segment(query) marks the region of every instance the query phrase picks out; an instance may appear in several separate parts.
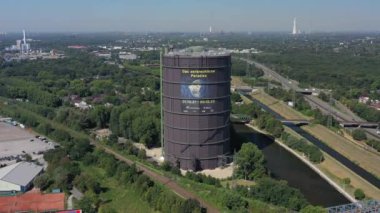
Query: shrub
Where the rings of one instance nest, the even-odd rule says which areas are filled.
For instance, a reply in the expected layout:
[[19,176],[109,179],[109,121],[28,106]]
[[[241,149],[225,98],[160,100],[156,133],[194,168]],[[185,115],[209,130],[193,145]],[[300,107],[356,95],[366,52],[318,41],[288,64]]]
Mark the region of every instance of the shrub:
[[366,140],[367,138],[367,137],[364,131],[360,129],[355,129],[352,133],[352,137],[356,140],[363,141],[361,140]]
[[362,200],[366,197],[365,194],[362,189],[356,189],[354,192],[355,199]]

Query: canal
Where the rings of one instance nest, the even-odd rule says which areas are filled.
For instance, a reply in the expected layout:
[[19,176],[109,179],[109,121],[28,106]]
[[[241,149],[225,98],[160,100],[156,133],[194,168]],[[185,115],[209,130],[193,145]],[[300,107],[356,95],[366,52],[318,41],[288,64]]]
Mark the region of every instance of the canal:
[[334,206],[342,204],[350,203],[345,197],[336,190],[326,181],[304,163],[275,142],[271,137],[257,132],[243,124],[234,124],[235,131],[239,134],[248,138],[262,150],[266,160],[265,165],[273,178],[281,180],[286,180],[290,186],[299,189],[309,202],[314,205],[319,205],[325,207]]
[[[350,160],[324,143],[315,137],[298,126],[291,124],[286,124],[287,128],[288,127],[315,145],[320,149],[328,154],[355,173],[360,176],[367,181],[378,188],[380,188],[380,179],[375,176]],[[281,120],[285,118],[283,117],[274,111],[267,106],[257,100],[252,98],[253,97],[245,96],[257,104],[263,109],[273,115],[277,119]]]

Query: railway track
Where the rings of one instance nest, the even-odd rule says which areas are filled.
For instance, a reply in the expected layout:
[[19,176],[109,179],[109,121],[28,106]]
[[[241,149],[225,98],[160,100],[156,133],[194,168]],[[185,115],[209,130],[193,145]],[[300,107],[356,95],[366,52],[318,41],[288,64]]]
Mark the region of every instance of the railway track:
[[91,144],[103,150],[107,153],[112,155],[117,159],[131,165],[135,163],[137,168],[141,171],[146,175],[156,181],[166,186],[167,187],[176,194],[181,197],[185,199],[194,199],[199,201],[201,206],[204,208],[206,208],[208,213],[216,213],[220,212],[219,210],[212,205],[205,201],[200,197],[184,188],[174,181],[168,177],[165,176],[157,173],[153,171],[144,165],[140,163],[131,160],[125,157],[113,150],[92,140]]

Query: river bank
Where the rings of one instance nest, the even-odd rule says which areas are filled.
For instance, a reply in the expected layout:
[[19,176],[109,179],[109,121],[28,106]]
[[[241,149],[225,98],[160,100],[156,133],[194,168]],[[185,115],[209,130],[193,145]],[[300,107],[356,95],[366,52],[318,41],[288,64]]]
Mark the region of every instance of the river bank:
[[236,133],[240,135],[256,145],[263,152],[265,159],[264,165],[267,169],[269,175],[273,178],[279,180],[283,180],[287,182],[289,186],[293,187],[299,190],[311,204],[327,207],[350,203],[350,201],[332,186],[317,173],[294,155],[274,141],[273,137],[263,132],[256,131],[250,127],[243,124],[233,124]]
[[[344,196],[351,202],[357,202],[357,200],[331,179],[318,168],[304,156],[292,149],[286,145],[280,140],[275,138],[274,142],[276,143],[295,156],[304,163],[315,172],[322,178],[327,181],[327,182]],[[245,125],[251,128],[255,131],[259,132],[262,134],[268,135],[268,133],[250,124]]]

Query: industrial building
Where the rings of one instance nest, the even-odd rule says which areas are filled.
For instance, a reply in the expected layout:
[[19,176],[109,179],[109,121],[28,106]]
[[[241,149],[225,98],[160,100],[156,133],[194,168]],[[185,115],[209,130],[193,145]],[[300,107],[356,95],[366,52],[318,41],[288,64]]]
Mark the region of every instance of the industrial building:
[[15,51],[20,51],[21,54],[28,54],[30,50],[30,44],[25,41],[27,41],[26,36],[25,30],[23,30],[23,39],[21,40],[16,40],[16,45],[12,45],[10,48],[6,48],[6,50]]
[[32,163],[24,162],[20,162],[6,167],[0,168],[0,192],[23,192],[27,191],[30,187],[35,177],[43,171],[43,167]]
[[164,153],[165,160],[170,162],[174,165],[183,169],[196,171],[197,170],[217,168],[220,163],[230,152],[230,92],[231,70],[231,58],[230,54],[222,51],[212,50],[206,50],[199,47],[176,51],[171,51],[163,56],[163,62],[162,87],[163,117]]
[[[65,193],[53,193],[43,194],[38,190],[32,190],[24,194],[20,194],[13,196],[0,196],[0,213],[28,212],[64,212],[65,206]],[[81,210],[73,210],[70,212],[81,213]]]

